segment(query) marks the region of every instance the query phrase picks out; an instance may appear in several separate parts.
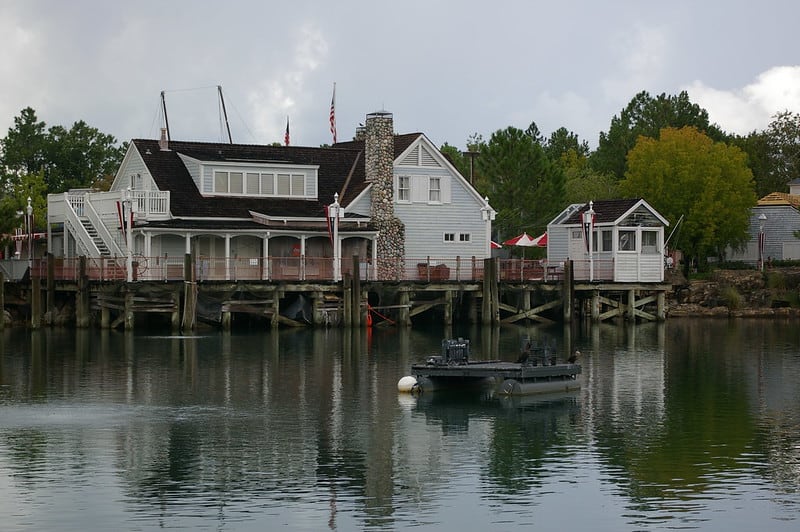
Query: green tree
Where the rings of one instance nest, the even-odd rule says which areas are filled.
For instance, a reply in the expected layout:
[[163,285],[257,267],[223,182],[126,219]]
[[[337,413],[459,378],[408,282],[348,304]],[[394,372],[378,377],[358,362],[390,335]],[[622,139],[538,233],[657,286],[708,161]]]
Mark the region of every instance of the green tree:
[[552,133],[544,145],[546,153],[552,161],[557,161],[564,155],[571,151],[580,157],[587,158],[590,152],[589,146],[586,141],[580,141],[578,136],[564,127],[561,127]]
[[611,174],[622,180],[625,174],[627,154],[637,142],[638,137],[643,136],[657,139],[661,129],[669,127],[678,128],[690,126],[708,134],[712,139],[720,141],[726,140],[726,135],[716,126],[710,124],[707,111],[689,100],[688,93],[684,91],[676,96],[662,94],[654,98],[645,90],[636,95],[621,112],[619,116],[615,115],[612,119],[609,131],[600,133],[598,148],[592,155],[591,160],[593,169],[598,172]]
[[445,155],[461,174],[463,176],[469,179],[470,176],[469,171],[469,162],[461,151],[454,146],[445,143],[440,147],[440,151]]
[[774,185],[776,191],[786,191],[789,182],[800,177],[800,114],[785,111],[775,115],[765,132],[768,146],[769,174],[768,181]]
[[69,130],[59,125],[49,128],[46,149],[46,159],[49,165],[45,175],[50,192],[61,192],[73,188],[83,188],[88,187],[116,171],[124,155],[125,146],[117,146],[117,140],[111,135],[102,133],[81,120],[74,123]]
[[84,121],[78,121],[68,129],[61,126],[53,126],[47,130],[44,122],[37,119],[35,111],[29,107],[22,110],[19,116],[14,118],[14,125],[0,142],[4,191],[13,187],[14,181],[21,176],[42,172],[47,186],[47,193],[59,193],[71,188],[84,188],[101,181],[115,172],[123,157],[126,145],[118,146],[115,138],[87,125]]
[[7,136],[0,141],[0,160],[2,164],[4,189],[11,186],[15,176],[28,175],[42,170],[46,161],[45,157],[47,140],[46,127],[44,121],[39,121],[34,110],[29,107],[22,110],[19,116],[14,118],[14,126],[8,130]]
[[668,220],[677,221],[681,215],[685,216],[682,228],[672,246],[681,249],[687,259],[685,268],[693,258],[702,268],[709,256],[723,257],[726,246],[739,247],[747,240],[751,208],[756,204],[752,172],[748,167],[746,155],[739,148],[716,142],[692,126],[678,129],[668,128],[661,130],[659,138],[641,137],[628,156],[628,170],[624,179],[620,184],[620,192],[627,197],[643,197]]
[[0,235],[8,235],[13,234],[15,229],[25,226],[23,216],[27,208],[27,198],[31,197],[31,206],[33,207],[34,227],[40,229],[45,227],[47,210],[46,187],[44,176],[44,172],[40,170],[39,172],[17,176],[8,189],[0,198]]
[[746,136],[733,136],[730,140],[730,144],[736,146],[746,153],[748,160],[748,165],[753,173],[757,197],[763,197],[773,192],[788,192],[787,182],[781,177],[777,177],[771,168],[770,147],[769,139],[766,133],[753,131]]
[[613,199],[618,197],[618,180],[613,176],[594,172],[591,168],[587,157],[578,153],[571,149],[560,156],[559,163],[563,170],[565,177],[565,204],[587,203],[591,200],[604,199]]
[[492,205],[498,212],[494,225],[496,230],[503,238],[512,236],[524,230],[531,231],[541,231],[553,216],[564,207],[564,174],[560,167],[548,158],[539,140],[538,131],[533,123],[528,132],[512,127],[494,132],[489,141],[478,146],[479,156],[475,158],[476,171],[476,185],[481,194],[488,196]]

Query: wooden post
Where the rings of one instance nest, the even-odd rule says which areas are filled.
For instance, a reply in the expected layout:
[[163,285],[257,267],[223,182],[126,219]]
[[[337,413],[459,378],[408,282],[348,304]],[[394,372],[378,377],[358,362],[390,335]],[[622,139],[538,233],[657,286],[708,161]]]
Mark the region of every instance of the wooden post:
[[352,308],[352,324],[354,328],[359,328],[367,321],[361,318],[364,311],[362,308],[362,295],[361,291],[359,259],[358,255],[353,255],[352,258],[353,267],[352,282],[352,290],[351,294],[353,299]]
[[42,296],[41,292],[41,279],[38,274],[38,272],[34,274],[32,267],[31,272],[31,303],[30,307],[31,309],[31,325],[32,329],[39,329],[41,325],[41,320],[42,316],[41,309]]
[[[184,257],[184,266],[183,270],[184,286],[184,304],[182,322],[182,329],[185,331],[193,330],[196,322],[197,294],[198,289],[196,281],[196,275],[194,266],[193,256],[187,253]],[[173,327],[176,326],[174,322],[178,317],[173,316]],[[178,296],[177,306],[180,307]],[[179,308],[175,312],[180,312]]]
[[411,327],[410,312],[410,292],[406,290],[399,291],[399,304],[400,306],[398,314],[398,324],[404,327]]
[[481,322],[485,325],[491,324],[491,319],[492,309],[491,302],[492,294],[491,285],[496,282],[492,266],[494,262],[492,258],[484,259],[484,270],[482,290],[482,303]]
[[343,326],[348,328],[353,326],[352,316],[353,312],[352,305],[352,286],[350,274],[346,272],[342,279],[342,303],[343,307],[342,312],[342,322]]
[[134,292],[130,289],[130,285],[127,285],[125,294],[124,305],[124,327],[126,331],[132,331],[134,327]]
[[478,324],[478,303],[477,298],[474,292],[468,294],[468,319],[469,323],[474,324]]
[[324,316],[322,308],[324,299],[324,295],[321,291],[316,291],[312,293],[312,322],[315,327],[320,326],[325,324]]
[[564,263],[564,275],[562,292],[563,310],[563,318],[565,323],[570,323],[572,320],[574,296],[573,275],[573,264],[571,260],[566,260]]
[[600,290],[592,290],[591,307],[591,319],[596,322],[600,320]]
[[0,330],[3,330],[5,327],[5,311],[4,307],[5,301],[5,294],[4,296],[5,288],[5,282],[4,275],[2,271],[0,271]]
[[665,292],[662,290],[657,293],[657,321],[665,321],[666,317],[665,304]]
[[280,299],[282,295],[282,291],[277,288],[273,292],[273,306],[271,322],[271,326],[273,329],[277,329],[279,325],[280,307]]
[[444,325],[448,326],[452,325],[453,307],[453,290],[446,290],[444,296],[445,301],[444,308]]
[[47,294],[46,296],[47,308],[46,312],[49,317],[49,325],[54,326],[56,310],[55,307],[55,259],[51,253],[47,253],[47,273],[46,290]]
[[636,293],[634,289],[630,289],[628,292],[627,318],[630,321],[636,321],[635,309]]
[[103,302],[101,308],[100,315],[101,313],[100,325],[101,329],[108,329],[110,326],[110,310],[107,305],[107,303]]
[[170,316],[171,320],[171,328],[172,332],[177,332],[181,329],[181,324],[180,301],[181,297],[179,288],[176,288],[172,293],[172,311]]
[[89,318],[90,314],[89,309],[90,305],[89,288],[89,283],[87,273],[87,263],[85,255],[79,258],[78,284],[78,288],[76,296],[76,327],[81,328],[87,328],[89,325]]

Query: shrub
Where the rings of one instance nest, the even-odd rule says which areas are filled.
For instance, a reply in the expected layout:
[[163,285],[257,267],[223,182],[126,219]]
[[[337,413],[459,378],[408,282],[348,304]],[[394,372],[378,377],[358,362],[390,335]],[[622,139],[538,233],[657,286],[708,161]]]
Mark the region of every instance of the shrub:
[[742,301],[742,297],[736,288],[736,287],[728,285],[722,288],[720,294],[720,296],[725,303],[728,308],[732,310],[738,309],[741,305]]

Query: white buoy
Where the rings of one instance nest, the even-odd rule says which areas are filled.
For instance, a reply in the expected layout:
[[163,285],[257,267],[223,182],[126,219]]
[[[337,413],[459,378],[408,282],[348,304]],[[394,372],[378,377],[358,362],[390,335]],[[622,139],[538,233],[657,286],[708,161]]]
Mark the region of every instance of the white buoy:
[[416,377],[411,376],[403,376],[398,382],[397,386],[399,392],[408,393],[414,392],[416,387],[417,383]]

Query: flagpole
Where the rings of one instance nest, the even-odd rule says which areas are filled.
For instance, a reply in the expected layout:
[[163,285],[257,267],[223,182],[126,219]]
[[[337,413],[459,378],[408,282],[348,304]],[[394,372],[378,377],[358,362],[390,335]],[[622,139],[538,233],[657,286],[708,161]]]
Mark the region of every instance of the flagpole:
[[336,87],[336,83],[334,82],[329,116],[330,126],[330,131],[332,135],[333,144],[337,144],[336,122],[335,115],[335,101]]

